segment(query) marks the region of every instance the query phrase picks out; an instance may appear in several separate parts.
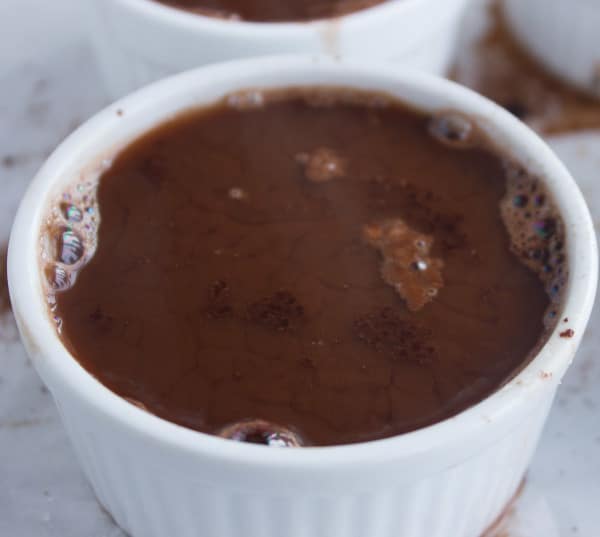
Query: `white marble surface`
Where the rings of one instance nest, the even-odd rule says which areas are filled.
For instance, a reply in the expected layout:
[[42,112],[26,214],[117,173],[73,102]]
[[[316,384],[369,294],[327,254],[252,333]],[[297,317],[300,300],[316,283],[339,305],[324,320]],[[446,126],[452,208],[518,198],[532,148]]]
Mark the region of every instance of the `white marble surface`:
[[[81,25],[83,0],[1,0],[0,5],[0,245],[6,241],[20,195],[45,157],[76,125],[106,104],[107,100]],[[59,420],[51,398],[28,361],[18,340],[12,319],[8,315],[0,319],[0,537],[124,537],[122,533],[100,509],[78,467]],[[501,533],[502,537],[598,537],[600,533],[600,342],[600,308],[596,309],[576,362],[563,383],[530,472],[525,491]],[[576,176],[600,227],[600,133],[583,133],[549,140]]]

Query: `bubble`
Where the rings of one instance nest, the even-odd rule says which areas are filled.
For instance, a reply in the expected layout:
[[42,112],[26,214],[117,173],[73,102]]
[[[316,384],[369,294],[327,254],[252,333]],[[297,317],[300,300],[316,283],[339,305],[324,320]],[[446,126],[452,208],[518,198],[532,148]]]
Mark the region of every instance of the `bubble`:
[[429,130],[432,135],[441,142],[453,146],[467,146],[472,141],[473,125],[471,121],[465,117],[457,114],[449,114],[435,117],[430,120],[429,126]]
[[513,197],[513,205],[516,207],[521,208],[525,207],[528,203],[528,197],[525,195],[520,194]]
[[535,248],[528,251],[529,258],[544,263],[548,262],[550,255],[547,249]]
[[219,434],[221,437],[235,441],[269,446],[278,448],[287,447],[300,447],[302,444],[300,437],[295,433],[281,426],[270,423],[264,420],[247,420],[233,424],[222,429]]
[[427,270],[428,266],[426,262],[422,260],[418,260],[418,261],[412,263],[411,268],[414,270],[419,271],[423,271]]
[[259,108],[264,105],[264,96],[262,92],[255,90],[245,90],[230,95],[227,99],[227,104],[233,108],[242,110],[246,109]]
[[45,270],[46,277],[49,284],[51,288],[57,291],[65,290],[71,286],[71,273],[64,268],[58,265],[48,265]]
[[327,147],[319,147],[308,153],[298,153],[295,158],[297,162],[303,166],[304,170],[304,174],[308,180],[317,183],[323,183],[346,176],[346,161],[344,157],[335,150]]
[[61,204],[61,210],[66,220],[70,222],[81,222],[83,218],[83,214],[81,210],[76,206],[72,204]]
[[533,225],[535,233],[541,238],[546,239],[550,237],[554,233],[555,227],[555,223],[553,219],[545,219],[536,221]]
[[292,447],[298,445],[295,442],[288,434],[279,432],[271,432],[266,437],[266,444],[273,447]]
[[246,194],[244,190],[238,187],[234,187],[229,189],[229,193],[228,193],[230,198],[236,200],[241,200],[245,198]]
[[63,228],[58,239],[57,259],[66,265],[72,265],[80,261],[84,253],[84,249],[82,241],[78,235],[71,228]]

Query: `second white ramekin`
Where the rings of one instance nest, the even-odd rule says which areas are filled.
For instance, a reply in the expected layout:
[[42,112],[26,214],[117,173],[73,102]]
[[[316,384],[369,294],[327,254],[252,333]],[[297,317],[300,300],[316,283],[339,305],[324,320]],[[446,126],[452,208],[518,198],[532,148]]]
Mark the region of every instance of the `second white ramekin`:
[[600,98],[600,2],[596,0],[504,0],[504,12],[508,23],[515,36],[530,53],[553,73],[583,91]]
[[[318,59],[280,57],[240,61],[202,68],[150,86],[113,105],[83,125],[58,148],[32,182],[19,208],[9,246],[9,284],[15,316],[32,361],[51,391],[82,466],[102,504],[132,537],[403,537],[480,537],[515,493],[533,453],[556,390],[580,343],[594,300],[597,275],[597,251],[592,221],[579,189],[562,164],[540,138],[507,112],[473,92],[447,81],[422,74],[391,69],[388,65],[362,65]],[[565,219],[569,277],[561,318],[565,317],[538,354],[515,378],[482,402],[452,418],[414,432],[374,442],[322,448],[274,449],[229,441],[183,428],[146,412],[115,395],[84,370],[64,347],[47,312],[39,265],[40,231],[51,200],[73,181],[96,177],[111,158],[125,145],[178,112],[212,102],[233,91],[248,88],[273,88],[322,85],[385,91],[414,106],[432,113],[450,109],[466,113],[504,150],[545,181]],[[568,328],[575,330],[572,338],[560,338],[559,332]]]
[[165,6],[151,0],[94,0],[89,2],[90,14],[90,32],[107,86],[113,97],[119,97],[159,78],[206,64],[234,59],[279,54],[323,54],[335,57],[356,57],[370,61],[387,60],[440,75],[449,67],[462,12],[467,0],[390,0],[374,7],[333,19],[298,23],[260,23],[226,20],[208,17]]

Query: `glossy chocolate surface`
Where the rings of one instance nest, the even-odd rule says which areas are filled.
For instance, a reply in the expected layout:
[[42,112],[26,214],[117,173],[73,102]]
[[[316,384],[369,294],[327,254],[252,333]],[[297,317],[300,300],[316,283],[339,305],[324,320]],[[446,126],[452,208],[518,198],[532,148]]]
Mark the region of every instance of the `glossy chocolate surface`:
[[[331,445],[377,439],[417,429],[453,415],[489,395],[521,368],[545,334],[551,300],[542,273],[562,271],[561,222],[548,217],[529,223],[530,216],[551,205],[538,182],[487,148],[468,127],[464,138],[445,118],[434,119],[385,97],[334,90],[306,90],[272,95],[238,95],[207,109],[191,111],[143,136],[120,154],[100,179],[97,196],[101,220],[96,253],[79,272],[73,285],[55,293],[63,340],[82,365],[113,391],[161,417],[200,431],[217,434],[235,423],[267,423],[296,433],[304,445]],[[533,227],[523,244],[512,242],[516,224]],[[59,239],[59,257],[72,255],[69,244]],[[507,222],[515,210],[525,216]]]

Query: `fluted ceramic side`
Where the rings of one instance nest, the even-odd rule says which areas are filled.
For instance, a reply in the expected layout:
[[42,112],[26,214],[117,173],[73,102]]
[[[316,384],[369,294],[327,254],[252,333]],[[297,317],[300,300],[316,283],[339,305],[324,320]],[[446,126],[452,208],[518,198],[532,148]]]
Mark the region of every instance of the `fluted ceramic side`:
[[507,21],[518,40],[540,61],[555,74],[579,88],[600,98],[600,3],[595,0],[505,0],[505,12]]
[[[264,494],[254,488],[252,482],[230,483],[206,474],[203,460],[185,474],[170,468],[170,453],[166,452],[163,460],[145,455],[144,440],[134,435],[123,436],[108,423],[86,415],[85,407],[59,401],[65,425],[85,472],[99,499],[119,524],[134,537],[195,537],[200,534],[206,537],[333,537],[479,537],[501,512],[517,490],[533,452],[554,394],[549,392],[545,400],[533,402],[526,419],[499,441],[492,443],[481,453],[443,471],[428,475],[427,467],[423,469],[423,478],[417,481],[402,482],[402,463],[389,470],[389,482],[383,487],[366,482],[357,490],[321,491],[317,485],[311,493],[295,493],[293,479],[282,473],[280,490],[273,488]],[[259,471],[254,479],[261,480]]]

